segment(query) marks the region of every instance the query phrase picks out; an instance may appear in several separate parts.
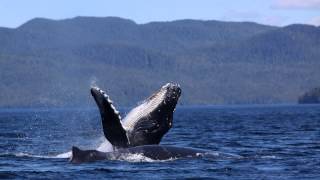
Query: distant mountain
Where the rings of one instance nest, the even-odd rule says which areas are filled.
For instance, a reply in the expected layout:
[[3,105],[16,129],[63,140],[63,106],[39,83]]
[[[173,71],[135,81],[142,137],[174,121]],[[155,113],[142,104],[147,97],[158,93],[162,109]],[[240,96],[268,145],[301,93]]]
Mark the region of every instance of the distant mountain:
[[145,24],[137,24],[131,20],[114,17],[99,18],[95,17],[77,17],[72,19],[56,20],[37,18],[29,21],[15,29],[0,28],[0,107],[75,106],[83,106],[94,105],[89,93],[90,85],[95,83],[105,89],[119,106],[129,106],[144,98],[165,83],[171,81],[180,83],[183,91],[181,104],[220,104],[265,103],[290,103],[295,102],[298,95],[320,83],[320,27],[305,25],[292,25],[284,27],[267,26],[249,22],[226,22],[216,21],[182,20],[167,22],[153,22]]

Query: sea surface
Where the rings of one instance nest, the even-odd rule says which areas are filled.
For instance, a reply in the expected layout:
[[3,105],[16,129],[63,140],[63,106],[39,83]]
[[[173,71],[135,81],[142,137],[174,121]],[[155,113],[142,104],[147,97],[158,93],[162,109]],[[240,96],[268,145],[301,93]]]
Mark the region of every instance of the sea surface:
[[[105,150],[111,147],[105,141],[102,133],[99,114],[97,108],[83,109],[0,109],[0,179],[14,178],[23,179],[100,179],[104,178],[131,179],[184,179],[188,178],[219,179],[320,179],[320,105],[257,105],[253,106],[202,106],[178,107],[174,115],[174,126],[164,137],[161,144],[198,148],[232,155],[227,157],[184,159],[173,159],[165,161],[155,161],[139,156],[134,156],[124,160],[102,161],[77,165],[69,163],[68,158],[72,146],[77,146],[83,149],[97,149]],[[123,113],[128,109],[122,109]]]

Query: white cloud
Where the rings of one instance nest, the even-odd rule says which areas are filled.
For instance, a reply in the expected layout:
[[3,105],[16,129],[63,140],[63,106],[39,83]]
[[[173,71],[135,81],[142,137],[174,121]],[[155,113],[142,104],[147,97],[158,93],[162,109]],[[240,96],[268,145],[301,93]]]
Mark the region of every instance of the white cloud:
[[307,24],[311,24],[316,26],[320,26],[320,16],[316,17],[314,17],[307,22]]
[[278,8],[291,9],[320,9],[320,0],[276,0],[272,7]]

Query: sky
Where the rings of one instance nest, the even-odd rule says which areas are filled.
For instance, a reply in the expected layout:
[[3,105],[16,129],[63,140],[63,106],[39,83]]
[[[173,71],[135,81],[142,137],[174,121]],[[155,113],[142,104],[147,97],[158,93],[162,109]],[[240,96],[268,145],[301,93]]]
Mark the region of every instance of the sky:
[[61,19],[72,18],[78,16],[95,16],[99,17],[114,16],[130,19],[140,24],[155,21],[169,21],[181,19],[219,20],[226,21],[251,21],[263,24],[282,26],[295,23],[305,24],[320,25],[320,0],[157,0],[100,0],[0,0],[0,27],[9,27],[14,28],[19,26],[29,20],[36,17],[48,18],[57,20]]

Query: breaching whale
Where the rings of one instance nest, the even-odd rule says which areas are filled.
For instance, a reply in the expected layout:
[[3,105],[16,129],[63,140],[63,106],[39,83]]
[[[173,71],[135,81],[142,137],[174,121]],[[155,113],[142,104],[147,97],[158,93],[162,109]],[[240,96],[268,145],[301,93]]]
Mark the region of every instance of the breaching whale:
[[172,127],[173,115],[177,102],[181,94],[180,85],[169,83],[160,88],[159,90],[148,98],[141,104],[130,111],[126,117],[122,120],[118,112],[109,97],[104,91],[97,87],[91,88],[91,93],[95,100],[100,112],[104,134],[106,138],[115,148],[115,150],[111,152],[103,152],[95,150],[82,150],[77,147],[72,147],[72,155],[70,161],[73,163],[78,163],[89,162],[99,160],[119,160],[126,157],[131,154],[139,154],[147,158],[154,160],[163,160],[180,158],[204,156],[214,156],[203,150],[171,146],[158,145],[160,142],[164,134]]
[[77,147],[72,147],[72,153],[70,162],[75,163],[79,163],[90,162],[100,160],[125,160],[131,154],[138,154],[153,160],[165,160],[181,158],[208,157],[232,157],[231,155],[191,148],[178,147],[174,146],[158,145],[163,136],[172,126],[173,113],[178,100],[181,94],[181,90],[179,85],[171,83],[165,85],[158,91],[145,100],[141,105],[131,110],[125,118],[122,121],[119,113],[113,105],[108,95],[96,86],[91,89],[91,93],[95,100],[99,108],[102,121],[103,130],[105,137],[109,140],[112,145],[116,147],[114,151],[110,152],[103,152],[95,150],[82,150]]
[[181,87],[177,84],[171,83],[167,83],[138,106],[132,109],[122,121],[122,119],[106,92],[97,87],[91,87],[91,93],[99,109],[101,117],[103,130],[106,139],[112,144],[115,149],[133,147],[143,145],[159,144],[163,136],[172,127],[173,115],[176,105],[181,94]]

